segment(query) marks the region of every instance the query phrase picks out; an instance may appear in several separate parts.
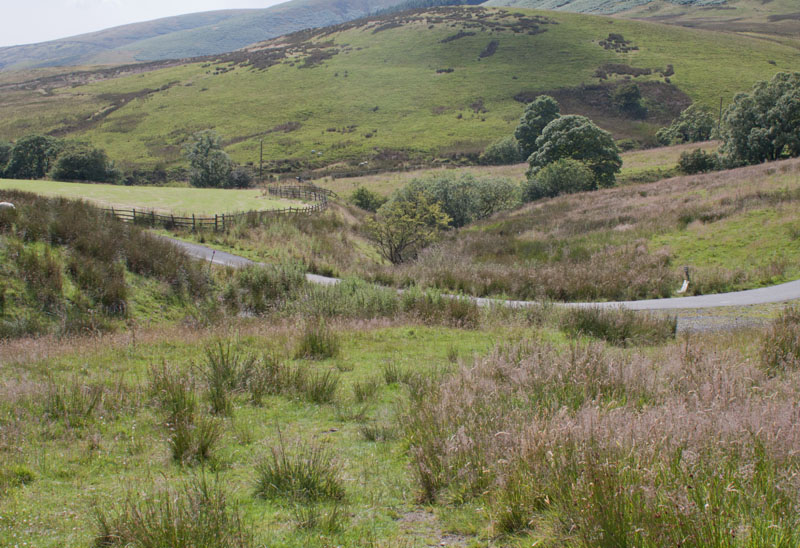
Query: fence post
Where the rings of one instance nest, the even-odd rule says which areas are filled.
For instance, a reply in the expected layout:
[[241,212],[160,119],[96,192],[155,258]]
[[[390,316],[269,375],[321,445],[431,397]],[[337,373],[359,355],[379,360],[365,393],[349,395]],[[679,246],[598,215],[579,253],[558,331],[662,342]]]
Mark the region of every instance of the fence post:
[[192,230],[193,232],[196,231],[196,224],[195,219],[195,215],[193,212],[192,217]]
[[222,227],[223,231],[225,230],[226,222],[225,215],[223,212],[222,217]]
[[218,231],[218,216],[216,213],[214,218],[215,224],[215,232]]
[[135,208],[132,209],[133,213],[133,219],[132,221],[134,225],[136,221],[136,212]]
[[113,206],[111,207],[112,217],[114,219],[116,219],[116,216],[115,211]]
[[155,214],[154,210],[152,211],[151,212],[151,223],[154,228],[156,224]]

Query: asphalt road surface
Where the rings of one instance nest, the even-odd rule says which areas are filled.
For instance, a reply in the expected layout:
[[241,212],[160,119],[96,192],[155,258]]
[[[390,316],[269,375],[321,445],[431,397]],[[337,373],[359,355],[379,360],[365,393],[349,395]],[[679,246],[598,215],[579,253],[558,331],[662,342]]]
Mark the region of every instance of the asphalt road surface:
[[[743,306],[781,302],[800,298],[800,280],[768,287],[727,293],[659,299],[589,303],[565,303],[564,306],[577,306],[622,307],[633,310],[648,310],[655,311]],[[238,268],[251,264],[259,264],[249,259],[225,252],[212,249],[199,244],[186,242],[162,236],[186,251],[189,256],[216,264]],[[513,307],[524,307],[538,304],[530,301],[503,300],[471,297],[479,306],[502,305]],[[340,279],[310,274],[305,274],[309,282],[328,285],[338,283]]]

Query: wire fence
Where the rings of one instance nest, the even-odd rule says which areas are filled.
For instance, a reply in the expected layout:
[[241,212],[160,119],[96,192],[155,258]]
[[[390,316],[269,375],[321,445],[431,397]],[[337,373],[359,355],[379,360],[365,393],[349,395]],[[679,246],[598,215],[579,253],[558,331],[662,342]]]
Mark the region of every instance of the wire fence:
[[204,229],[212,229],[216,231],[221,231],[243,222],[250,226],[261,224],[268,220],[279,216],[306,215],[313,214],[323,211],[327,206],[328,197],[332,192],[312,186],[290,186],[268,187],[267,192],[271,195],[283,198],[298,199],[316,202],[314,205],[279,209],[233,213],[214,214],[213,216],[201,216],[193,214],[189,216],[183,216],[159,213],[153,210],[130,208],[132,209],[108,208],[102,209],[115,219],[144,226],[155,227],[163,227],[168,229],[181,228],[188,228],[194,231]]

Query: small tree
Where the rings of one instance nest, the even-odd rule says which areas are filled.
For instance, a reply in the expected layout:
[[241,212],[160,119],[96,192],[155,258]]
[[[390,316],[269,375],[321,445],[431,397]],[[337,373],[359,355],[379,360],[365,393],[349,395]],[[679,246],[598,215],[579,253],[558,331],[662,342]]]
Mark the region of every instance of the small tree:
[[538,97],[532,102],[527,105],[516,129],[514,135],[518,142],[521,155],[523,159],[527,159],[537,148],[537,140],[540,136],[544,128],[551,122],[560,116],[560,112],[558,102],[553,98],[547,95],[543,95]]
[[728,156],[729,161],[734,164],[752,164],[800,155],[800,73],[779,73],[769,82],[762,81],[756,84],[750,94],[738,94],[723,116],[723,135],[724,141],[723,150]]
[[621,85],[615,89],[612,95],[612,101],[615,107],[623,114],[632,118],[640,119],[647,117],[647,110],[642,103],[642,98],[641,91],[638,85],[634,83],[627,83]]
[[560,159],[569,158],[580,161],[594,173],[594,180],[597,187],[609,187],[615,185],[615,176],[620,170],[622,163],[618,149],[610,134],[596,126],[588,118],[577,115],[568,115],[558,118],[546,126],[537,142],[537,151],[530,156],[529,161],[532,173],[537,168],[542,168]]
[[490,144],[479,157],[479,163],[486,165],[508,165],[517,163],[524,160],[521,153],[518,141],[513,135],[508,135],[497,140]]
[[532,170],[528,175],[528,180],[523,190],[523,200],[532,201],[546,197],[552,197],[562,194],[566,194],[597,189],[594,172],[581,162],[570,158],[562,158],[540,169]]
[[31,135],[19,139],[13,146],[8,164],[5,171],[5,176],[11,178],[38,179],[44,177],[50,169],[62,147],[61,141],[52,137],[39,135]]
[[714,120],[706,107],[695,105],[691,105],[683,110],[675,121],[668,127],[662,128],[657,132],[656,137],[660,143],[666,145],[688,143],[704,141],[710,139],[714,128]]
[[350,196],[350,202],[360,208],[375,213],[388,199],[360,185]]
[[194,134],[193,140],[184,147],[184,154],[190,165],[190,181],[193,186],[202,187],[229,187],[230,176],[234,166],[228,155],[223,151],[220,137],[214,130],[206,130]]
[[418,193],[413,200],[391,200],[382,206],[375,217],[366,221],[367,235],[376,245],[381,256],[393,264],[398,264],[416,257],[419,250],[433,242],[441,230],[446,228],[450,219],[441,209],[438,203],[431,202],[425,193]]

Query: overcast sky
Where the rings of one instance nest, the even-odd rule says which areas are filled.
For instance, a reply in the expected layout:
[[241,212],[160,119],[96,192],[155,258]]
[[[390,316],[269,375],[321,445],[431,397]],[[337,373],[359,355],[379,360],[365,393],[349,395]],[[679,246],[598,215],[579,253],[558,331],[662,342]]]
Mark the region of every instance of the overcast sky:
[[264,8],[279,3],[284,0],[0,0],[0,47],[13,45],[33,43],[67,37],[129,23],[145,21],[175,15],[205,11],[240,8]]

